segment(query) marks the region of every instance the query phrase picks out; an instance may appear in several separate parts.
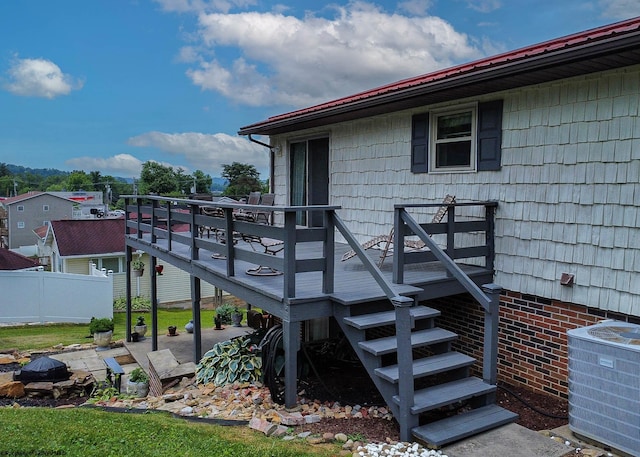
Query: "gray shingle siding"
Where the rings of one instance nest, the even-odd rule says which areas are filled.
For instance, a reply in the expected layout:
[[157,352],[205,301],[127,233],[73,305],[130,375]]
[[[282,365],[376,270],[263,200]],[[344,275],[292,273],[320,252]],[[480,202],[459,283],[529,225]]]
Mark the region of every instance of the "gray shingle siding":
[[[333,125],[323,130],[330,138],[330,204],[343,206],[340,215],[360,240],[388,232],[392,222],[392,210],[395,203],[438,202],[447,194],[455,194],[458,200],[497,200],[495,281],[505,289],[640,316],[640,107],[640,65],[506,92],[464,102],[504,99],[501,171],[468,173],[416,174],[410,172],[411,115],[438,107],[403,111],[358,121]],[[280,202],[288,201],[286,180],[288,166],[286,153],[276,157],[276,188]],[[562,287],[558,281],[562,272],[576,274],[573,288]],[[287,136],[271,138],[286,151]],[[297,137],[317,132],[295,132]]]

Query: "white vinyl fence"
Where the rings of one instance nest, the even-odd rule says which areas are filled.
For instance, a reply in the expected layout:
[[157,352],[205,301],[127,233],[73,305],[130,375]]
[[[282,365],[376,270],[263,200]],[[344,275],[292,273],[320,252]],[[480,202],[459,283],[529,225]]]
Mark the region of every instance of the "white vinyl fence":
[[0,271],[0,323],[14,323],[18,322],[31,323],[59,322],[78,323],[88,323],[92,317],[113,317],[113,275],[95,270],[92,275],[85,275],[47,272],[43,271]]

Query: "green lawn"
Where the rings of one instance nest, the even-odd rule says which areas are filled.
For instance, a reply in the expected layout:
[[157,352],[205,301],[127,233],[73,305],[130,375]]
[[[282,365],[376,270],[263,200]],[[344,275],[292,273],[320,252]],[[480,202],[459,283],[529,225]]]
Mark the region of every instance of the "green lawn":
[[[0,327],[0,349],[15,348],[19,350],[44,349],[61,344],[65,346],[76,343],[86,343],[92,341],[89,337],[89,324],[49,324],[47,325],[33,325],[9,327]],[[167,326],[174,325],[183,330],[185,324],[191,319],[191,310],[173,309],[158,309],[158,327],[160,332],[166,332]],[[115,326],[113,340],[125,339],[126,323],[126,313],[114,313]],[[213,327],[214,310],[201,310],[201,327]],[[133,312],[131,325],[134,325],[139,315],[143,315],[150,332],[151,326],[151,313]]]
[[190,422],[160,413],[139,414],[106,412],[98,409],[79,408],[60,410],[45,408],[27,408],[13,409],[8,407],[0,409],[0,428],[3,432],[0,442],[0,455],[30,455],[99,456],[174,457],[179,456],[254,457],[337,456],[340,448],[336,445],[312,446],[301,441],[291,442],[267,437],[244,426],[220,426]]

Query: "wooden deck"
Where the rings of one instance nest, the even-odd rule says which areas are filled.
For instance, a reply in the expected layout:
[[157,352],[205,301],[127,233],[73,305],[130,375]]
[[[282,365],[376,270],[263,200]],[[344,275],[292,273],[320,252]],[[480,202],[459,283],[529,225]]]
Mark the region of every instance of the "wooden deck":
[[[238,211],[256,209],[250,205],[222,204],[202,201],[161,199],[157,197],[136,197],[133,204],[127,203],[126,243],[130,250],[146,251],[154,261],[159,260],[169,263],[204,281],[290,322],[296,322],[333,315],[332,307],[337,304],[350,305],[376,302],[398,296],[409,296],[420,301],[465,292],[465,286],[428,249],[389,257],[381,268],[376,266],[381,251],[377,249],[363,250],[336,215],[337,207],[271,207],[274,213],[280,212],[282,224],[275,226],[246,222],[235,216]],[[490,218],[463,222],[455,218],[454,211],[449,211],[450,215],[446,221],[438,224],[421,224],[431,235],[438,234],[447,238],[446,253],[453,258],[485,257],[485,267],[457,264],[461,271],[477,285],[492,282],[493,253],[490,244],[461,248],[454,246],[455,234],[473,231],[491,232]],[[295,224],[296,213],[303,211],[323,211],[325,223],[323,227],[301,227]],[[254,240],[263,237],[281,242],[283,248],[274,255],[265,252],[264,247]],[[260,265],[273,268],[283,274],[273,276],[253,276],[245,272]],[[218,206],[219,217],[203,215],[202,207]],[[349,260],[341,261],[342,255],[352,248],[361,251]],[[414,233],[405,227],[397,227],[395,232],[409,236]],[[341,233],[350,244],[335,242],[335,232]],[[450,207],[481,207],[488,204],[452,204]],[[233,236],[235,242],[229,246],[225,242],[226,235]],[[176,209],[171,209],[177,202],[182,205]]]

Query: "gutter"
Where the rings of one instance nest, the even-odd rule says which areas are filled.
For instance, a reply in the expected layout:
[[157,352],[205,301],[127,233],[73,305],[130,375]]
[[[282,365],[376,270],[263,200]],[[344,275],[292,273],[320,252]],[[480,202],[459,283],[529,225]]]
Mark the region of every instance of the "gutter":
[[260,141],[253,138],[251,133],[248,134],[248,139],[252,142],[256,144],[260,145],[269,149],[269,189],[272,194],[274,191],[274,172],[275,162],[274,147],[266,143]]

